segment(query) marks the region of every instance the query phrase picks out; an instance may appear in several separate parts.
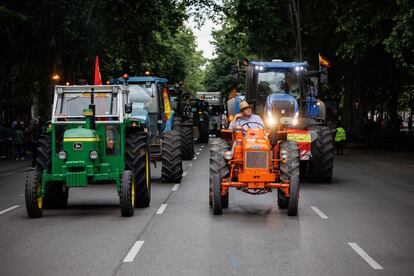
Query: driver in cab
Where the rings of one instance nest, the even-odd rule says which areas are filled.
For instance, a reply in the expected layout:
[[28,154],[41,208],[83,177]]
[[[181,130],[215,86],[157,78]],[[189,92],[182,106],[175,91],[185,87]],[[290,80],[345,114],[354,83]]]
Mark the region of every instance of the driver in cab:
[[230,131],[231,130],[238,126],[243,126],[243,128],[250,123],[253,123],[248,127],[255,128],[260,128],[260,126],[264,126],[264,123],[259,115],[252,114],[252,109],[250,105],[249,105],[247,101],[241,101],[240,104],[240,112],[234,116],[234,118],[231,122],[229,126]]

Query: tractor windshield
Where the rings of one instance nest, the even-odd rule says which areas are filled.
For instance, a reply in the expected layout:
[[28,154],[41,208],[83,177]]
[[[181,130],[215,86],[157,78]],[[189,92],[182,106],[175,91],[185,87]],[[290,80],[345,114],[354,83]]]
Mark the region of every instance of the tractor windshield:
[[279,93],[284,92],[290,94],[295,94],[299,88],[298,81],[297,77],[292,72],[286,71],[270,71],[266,72],[259,72],[258,75],[257,89],[259,96],[266,96],[272,93]]
[[143,83],[141,84],[129,84],[130,93],[129,94],[130,100],[133,104],[133,111],[132,115],[137,114],[158,113],[157,98],[157,91],[155,83]]
[[[83,118],[83,110],[88,108],[91,103],[91,96],[89,92],[85,92],[83,93],[62,93],[58,95],[57,103],[55,113],[55,117],[66,118]],[[94,99],[96,114],[96,116],[105,116],[118,115],[118,110],[117,93],[94,93]]]

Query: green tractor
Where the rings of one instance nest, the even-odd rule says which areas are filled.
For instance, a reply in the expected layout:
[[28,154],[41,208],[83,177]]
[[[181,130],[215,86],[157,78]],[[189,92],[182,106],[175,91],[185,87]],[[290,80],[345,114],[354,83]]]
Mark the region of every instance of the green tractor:
[[129,91],[126,86],[114,85],[102,85],[98,86],[55,86],[52,119],[47,125],[47,132],[39,141],[37,164],[36,169],[28,174],[26,179],[25,194],[26,209],[29,217],[34,218],[42,217],[43,209],[52,208],[65,208],[68,202],[69,188],[86,187],[91,184],[115,183],[120,202],[121,215],[125,217],[133,216],[135,207],[148,207],[150,203],[151,190],[150,175],[150,161],[149,140],[145,122],[129,117],[133,107],[129,101]]

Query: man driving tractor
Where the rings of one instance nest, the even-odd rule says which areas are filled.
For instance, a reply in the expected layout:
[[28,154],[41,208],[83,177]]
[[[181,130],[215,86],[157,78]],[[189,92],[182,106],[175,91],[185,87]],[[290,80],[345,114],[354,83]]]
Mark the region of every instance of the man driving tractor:
[[252,109],[250,105],[249,105],[247,101],[241,101],[240,104],[240,112],[235,115],[229,126],[230,131],[231,130],[235,127],[240,126],[242,126],[247,123],[257,123],[252,125],[260,125],[264,126],[264,124],[260,116],[258,115],[252,114]]

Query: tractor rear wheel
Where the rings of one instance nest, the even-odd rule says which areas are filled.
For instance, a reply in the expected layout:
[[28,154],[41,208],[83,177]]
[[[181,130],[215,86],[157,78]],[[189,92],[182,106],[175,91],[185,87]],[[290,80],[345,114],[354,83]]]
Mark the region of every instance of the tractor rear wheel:
[[281,189],[278,189],[278,199],[277,201],[279,209],[286,209],[288,207],[289,199],[284,193]]
[[41,175],[37,170],[29,172],[26,178],[25,189],[25,202],[27,213],[30,218],[38,218],[42,216],[43,210],[43,199],[40,195],[41,185]]
[[173,130],[163,134],[162,149],[162,162],[161,177],[164,182],[175,183],[180,182],[182,178],[183,169],[182,168],[182,154],[181,150],[182,150],[181,146],[182,142],[181,139],[181,133]]
[[193,130],[193,126],[189,124],[188,125],[184,124],[181,129],[182,135],[182,150],[183,160],[190,160],[193,158],[194,154],[194,147]]
[[[283,182],[290,181],[289,192],[289,198],[285,195],[284,195],[282,190],[278,190],[278,199],[280,196],[280,200],[278,202],[279,207],[282,206],[282,208],[288,208],[288,216],[295,216],[297,215],[299,195],[299,149],[297,143],[290,141],[283,141],[280,147],[279,155],[283,152],[287,155],[285,162],[280,162],[280,180]],[[287,206],[285,205],[287,200]]]
[[120,190],[120,201],[121,215],[124,217],[130,217],[134,215],[135,195],[135,179],[132,171],[126,170],[122,173],[121,177]]
[[205,121],[199,122],[199,134],[198,143],[208,143],[209,141],[209,122],[208,118],[206,119],[203,120]]
[[[212,207],[212,187],[213,183],[212,179],[214,175],[219,175],[223,178],[229,178],[229,170],[228,163],[224,157],[224,153],[229,149],[227,142],[220,138],[214,138],[210,140],[210,177],[209,198],[209,202]],[[222,196],[221,200],[221,204],[223,208],[227,208],[229,203],[229,190],[226,195]]]
[[312,156],[309,161],[309,180],[316,182],[324,182],[326,183],[331,182],[333,171],[333,147],[333,138],[332,131],[329,127],[325,126],[313,126],[308,129],[317,132],[317,139],[312,143],[311,148],[311,152]]
[[125,155],[126,169],[132,171],[135,179],[135,206],[143,208],[150,206],[151,194],[150,152],[149,149],[149,141],[147,133],[141,132],[137,133],[129,134],[126,139],[125,150]]
[[213,175],[212,176],[212,202],[213,214],[216,215],[221,215],[222,213],[222,208],[221,185],[221,177],[219,174],[215,174]]
[[[63,183],[55,182],[50,182],[46,184],[46,188],[45,195],[43,199],[43,207],[46,209],[55,209],[66,208],[68,201],[68,193],[69,189]],[[51,135],[46,134],[41,137],[39,141],[37,149],[38,151],[38,155],[36,161],[36,169],[41,176],[44,170],[50,171],[52,167],[52,140]]]
[[172,124],[172,129],[177,131],[180,132],[181,130],[182,125],[182,121],[181,117],[174,117]]

